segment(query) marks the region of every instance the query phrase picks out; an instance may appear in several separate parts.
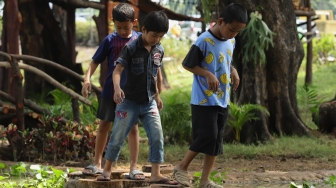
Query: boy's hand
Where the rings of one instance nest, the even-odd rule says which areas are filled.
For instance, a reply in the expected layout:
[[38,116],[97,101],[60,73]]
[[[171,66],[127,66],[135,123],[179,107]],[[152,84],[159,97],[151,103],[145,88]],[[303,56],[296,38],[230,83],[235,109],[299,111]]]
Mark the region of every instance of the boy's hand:
[[92,89],[92,87],[90,81],[85,81],[84,79],[84,82],[81,92],[84,97],[88,97],[88,94],[90,94]]
[[124,94],[123,90],[120,88],[118,90],[117,88],[114,92],[114,94],[113,98],[115,103],[117,104],[121,104],[123,101],[125,97]]
[[237,70],[233,67],[231,65],[231,79],[233,86],[233,90],[236,90],[238,88],[240,80]]
[[220,84],[220,83],[215,75],[210,72],[209,73],[208,75],[207,73],[206,80],[209,87],[209,90],[213,90],[215,92],[217,91]]
[[155,100],[157,104],[158,109],[161,110],[162,110],[163,106],[163,103],[160,97],[157,95],[155,98]]

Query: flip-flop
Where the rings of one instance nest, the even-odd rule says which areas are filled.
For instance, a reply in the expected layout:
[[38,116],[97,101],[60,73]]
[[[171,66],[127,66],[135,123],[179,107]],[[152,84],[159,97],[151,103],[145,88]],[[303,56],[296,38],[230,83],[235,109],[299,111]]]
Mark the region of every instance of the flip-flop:
[[163,178],[165,179],[162,179],[158,181],[150,181],[147,183],[152,184],[159,184],[172,185],[176,185],[180,184],[176,181],[168,178]]
[[[136,170],[133,170],[129,173],[128,178],[134,180],[145,180],[145,176],[143,172],[139,170],[135,169]],[[142,178],[137,178],[136,175],[141,175],[144,177]]]
[[105,174],[103,174],[99,175],[96,179],[96,181],[110,181],[110,176]]
[[91,165],[88,166],[83,169],[86,170],[91,170],[91,172],[86,172],[82,171],[82,174],[89,175],[102,174],[103,170],[102,169],[98,169],[97,166],[91,164]]

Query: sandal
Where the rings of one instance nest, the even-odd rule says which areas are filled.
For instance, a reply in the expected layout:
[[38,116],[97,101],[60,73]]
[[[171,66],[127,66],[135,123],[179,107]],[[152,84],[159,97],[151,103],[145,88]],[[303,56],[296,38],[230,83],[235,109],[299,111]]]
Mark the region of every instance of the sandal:
[[129,178],[133,180],[145,180],[145,176],[142,171],[135,169],[136,170],[132,170],[129,174]]
[[178,182],[184,186],[189,187],[190,187],[190,180],[188,174],[188,172],[186,171],[174,168],[173,173],[174,176],[177,181]]
[[96,179],[98,181],[110,181],[110,176],[105,174],[103,174],[99,175]]
[[86,170],[91,170],[91,172],[82,171],[82,174],[88,175],[101,174],[102,174],[103,170],[102,169],[98,169],[97,166],[91,164],[91,165],[88,166],[83,169]]
[[211,181],[207,181],[199,185],[199,188],[223,188],[223,186],[218,185]]

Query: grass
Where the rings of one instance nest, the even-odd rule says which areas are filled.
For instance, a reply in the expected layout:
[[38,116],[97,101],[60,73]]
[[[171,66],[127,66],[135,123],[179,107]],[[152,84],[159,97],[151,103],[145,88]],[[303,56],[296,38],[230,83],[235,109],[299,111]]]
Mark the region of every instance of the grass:
[[[331,139],[327,136],[320,135],[319,137],[302,137],[288,136],[278,137],[272,140],[269,140],[266,144],[254,145],[232,144],[224,144],[224,154],[217,157],[218,162],[224,161],[228,159],[253,159],[263,157],[284,158],[318,159],[324,161],[336,161],[336,139]],[[189,147],[186,145],[182,146],[174,145],[165,145],[165,161],[168,161],[168,163],[174,163],[180,161],[184,156]],[[139,160],[139,164],[146,164],[148,157],[148,150],[149,148],[147,143],[140,143]],[[120,159],[127,164],[128,164],[130,154],[126,143],[122,150],[120,155]],[[202,158],[202,154],[197,157]]]

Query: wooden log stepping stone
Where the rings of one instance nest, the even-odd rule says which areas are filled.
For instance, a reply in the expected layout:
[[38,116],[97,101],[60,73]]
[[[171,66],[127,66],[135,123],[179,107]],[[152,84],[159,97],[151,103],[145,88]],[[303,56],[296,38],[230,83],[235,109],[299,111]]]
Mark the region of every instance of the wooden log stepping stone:
[[111,181],[97,181],[94,179],[80,179],[74,180],[76,179],[71,179],[65,183],[64,188],[122,188],[141,187],[147,187],[151,185],[145,180],[139,180],[119,179],[111,179]]
[[[92,174],[94,175],[87,174],[83,174],[82,171],[78,171],[70,173],[68,175],[70,179],[76,179],[80,178],[85,179],[96,179],[99,174]],[[129,173],[128,170],[124,169],[116,169],[111,172],[111,179],[121,179],[125,178],[125,174],[127,174]],[[150,177],[150,173],[149,176],[147,173],[147,176],[145,175],[147,177]]]
[[[160,173],[163,174],[168,174],[173,172],[173,168],[174,168],[172,164],[161,164],[160,167]],[[142,171],[145,172],[149,172],[150,174],[152,166],[150,165],[145,165],[143,166],[142,167]]]

